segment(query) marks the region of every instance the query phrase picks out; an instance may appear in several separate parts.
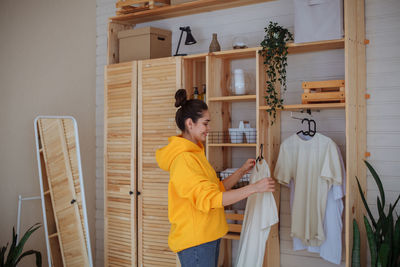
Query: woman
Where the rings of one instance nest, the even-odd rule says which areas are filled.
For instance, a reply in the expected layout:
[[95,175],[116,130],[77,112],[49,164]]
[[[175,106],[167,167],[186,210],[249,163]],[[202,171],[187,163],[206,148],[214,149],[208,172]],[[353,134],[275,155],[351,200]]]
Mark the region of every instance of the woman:
[[175,119],[178,127],[182,131],[182,135],[169,137],[169,144],[156,152],[156,158],[160,168],[170,172],[170,179],[168,189],[168,213],[171,226],[168,243],[171,250],[178,253],[182,267],[191,267],[195,266],[208,267],[217,266],[220,238],[226,234],[228,229],[224,213],[224,206],[230,205],[248,197],[252,194],[260,192],[274,192],[274,181],[270,178],[265,178],[253,184],[234,190],[230,190],[242,176],[252,169],[255,163],[254,159],[247,160],[245,164],[229,177],[220,182],[214,170],[206,158],[203,145],[209,130],[210,115],[206,104],[200,100],[188,100],[185,89],[179,89],[175,95],[175,107],[181,107],[177,110]]

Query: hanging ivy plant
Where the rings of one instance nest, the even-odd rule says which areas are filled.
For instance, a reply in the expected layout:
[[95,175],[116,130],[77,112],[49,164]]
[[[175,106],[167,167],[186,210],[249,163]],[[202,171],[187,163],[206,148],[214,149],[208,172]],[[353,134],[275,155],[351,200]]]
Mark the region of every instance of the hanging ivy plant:
[[259,53],[264,57],[264,64],[266,67],[266,71],[268,78],[266,83],[267,85],[266,105],[269,107],[267,111],[272,118],[271,123],[273,124],[276,118],[276,113],[277,109],[283,108],[283,102],[276,89],[276,85],[279,80],[281,87],[285,92],[286,88],[286,77],[287,57],[288,51],[286,43],[293,40],[293,37],[289,30],[280,26],[276,23],[270,21],[268,27],[265,28],[265,36],[261,43],[262,49]]

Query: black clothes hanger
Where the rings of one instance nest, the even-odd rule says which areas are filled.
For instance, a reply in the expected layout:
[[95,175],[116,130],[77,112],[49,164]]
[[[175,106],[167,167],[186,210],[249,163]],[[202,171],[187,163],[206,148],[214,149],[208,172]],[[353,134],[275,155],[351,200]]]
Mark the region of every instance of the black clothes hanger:
[[[305,131],[301,130],[302,131],[299,131],[295,134],[300,134],[300,133],[307,136],[308,134],[309,136],[309,131]],[[302,124],[304,124],[305,120],[308,124],[310,129],[310,120],[306,118],[303,118],[301,121]]]
[[[303,119],[302,119],[301,123],[304,124],[304,122],[307,122],[308,126],[308,130],[307,131],[303,131],[303,130],[297,132],[297,134],[301,133],[306,136],[310,136],[313,137],[316,133],[316,124],[315,120],[306,118],[305,118]],[[310,126],[313,125],[313,127]]]
[[263,144],[260,145],[259,155],[256,160],[256,163],[264,159],[263,156]]
[[[315,120],[311,119],[311,121],[310,119],[308,123],[309,127],[309,136],[313,137],[316,133],[316,124]],[[313,129],[311,128],[311,124],[313,124]]]

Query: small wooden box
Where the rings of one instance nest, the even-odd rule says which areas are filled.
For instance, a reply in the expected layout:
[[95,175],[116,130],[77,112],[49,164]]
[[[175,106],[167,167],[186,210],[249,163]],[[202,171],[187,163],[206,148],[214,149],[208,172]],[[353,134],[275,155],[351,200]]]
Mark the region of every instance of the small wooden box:
[[152,9],[163,6],[170,5],[170,0],[118,0],[116,4],[117,9],[116,14],[118,16],[133,13],[142,11]]
[[302,85],[304,92],[302,95],[302,104],[325,103],[345,103],[345,80],[328,80],[326,81],[313,81],[303,82]]
[[119,56],[120,62],[124,62],[136,60],[151,59],[155,58],[170,57],[171,55],[171,31],[152,27],[143,27],[145,28],[132,29],[118,32],[119,46]]

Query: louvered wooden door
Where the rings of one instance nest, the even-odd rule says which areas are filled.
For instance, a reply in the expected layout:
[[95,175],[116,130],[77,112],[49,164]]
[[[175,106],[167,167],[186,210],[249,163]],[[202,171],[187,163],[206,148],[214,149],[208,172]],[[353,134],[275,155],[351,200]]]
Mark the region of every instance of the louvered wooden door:
[[41,140],[49,188],[49,192],[56,224],[57,233],[48,238],[58,237],[62,258],[63,266],[89,266],[89,262],[85,237],[81,192],[76,154],[75,133],[73,123],[71,119],[40,119],[38,122],[40,138]]
[[135,196],[136,192],[136,155],[137,151],[136,139],[137,125],[136,121],[137,113],[137,61],[106,66],[105,73],[105,156],[105,207],[104,205],[105,227],[104,239],[105,247],[105,266],[137,266],[137,248]]
[[168,248],[168,236],[170,225],[168,219],[168,189],[169,173],[162,170],[158,167],[155,157],[155,150],[168,144],[167,138],[178,133],[175,121],[174,94],[181,86],[181,57],[173,58],[167,58],[139,61],[138,66],[138,142],[139,146],[138,161],[139,174],[138,187],[141,193],[138,198],[138,225],[139,245],[138,249],[139,257],[139,266],[176,266],[176,255]]

